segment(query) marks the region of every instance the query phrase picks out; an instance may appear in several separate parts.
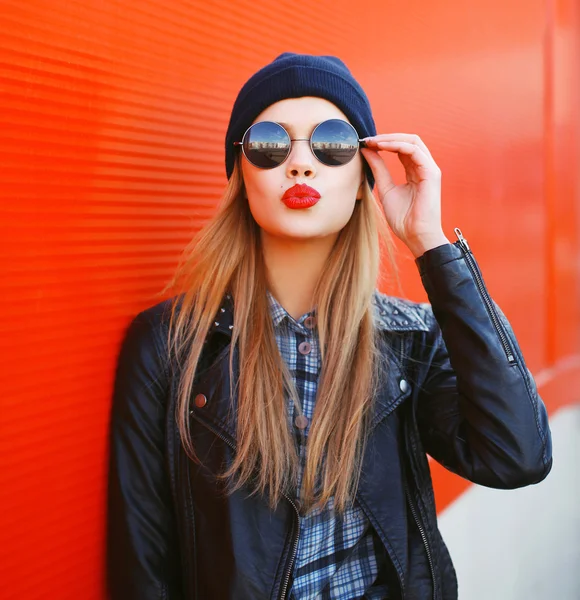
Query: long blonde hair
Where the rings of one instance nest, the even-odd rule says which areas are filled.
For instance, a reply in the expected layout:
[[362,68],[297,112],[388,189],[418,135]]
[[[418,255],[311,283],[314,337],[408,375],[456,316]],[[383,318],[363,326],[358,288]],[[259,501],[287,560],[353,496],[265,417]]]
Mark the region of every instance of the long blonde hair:
[[[225,294],[230,293],[234,303],[234,322],[230,349],[239,344],[239,381],[233,382],[233,351],[229,361],[231,386],[238,389],[236,454],[231,466],[217,477],[229,482],[231,492],[251,483],[250,492],[268,495],[271,508],[275,508],[282,495],[297,485],[298,453],[287,420],[287,393],[299,407],[298,394],[277,346],[267,298],[267,277],[261,248],[259,227],[252,215],[244,191],[240,154],[216,212],[185,249],[175,274],[165,288],[181,292],[182,303],[178,311],[173,306],[168,341],[170,350],[185,356],[179,382],[176,418],[184,449],[192,460],[199,462],[191,441],[189,414],[192,388],[204,341]],[[322,364],[314,412],[307,441],[307,456],[302,484],[304,510],[322,506],[334,495],[335,508],[341,513],[352,502],[358,485],[370,410],[378,389],[379,371],[386,362],[379,352],[378,334],[374,324],[372,301],[381,270],[381,257],[385,249],[398,281],[393,243],[381,208],[365,180],[361,201],[357,201],[352,217],[339,235],[314,292]]]

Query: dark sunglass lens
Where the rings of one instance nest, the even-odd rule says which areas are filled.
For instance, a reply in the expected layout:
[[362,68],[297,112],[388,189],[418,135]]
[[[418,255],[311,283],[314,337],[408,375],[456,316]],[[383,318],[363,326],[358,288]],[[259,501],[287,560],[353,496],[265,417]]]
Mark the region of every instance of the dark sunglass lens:
[[316,157],[323,163],[329,166],[339,166],[348,163],[355,155],[359,146],[358,135],[354,127],[345,121],[340,119],[331,119],[321,123],[315,128],[311,140],[312,150]]
[[282,126],[274,122],[266,121],[256,123],[249,128],[244,136],[243,145],[244,154],[251,163],[260,168],[272,168],[277,166],[285,160],[288,154],[290,146],[290,139],[287,133]]

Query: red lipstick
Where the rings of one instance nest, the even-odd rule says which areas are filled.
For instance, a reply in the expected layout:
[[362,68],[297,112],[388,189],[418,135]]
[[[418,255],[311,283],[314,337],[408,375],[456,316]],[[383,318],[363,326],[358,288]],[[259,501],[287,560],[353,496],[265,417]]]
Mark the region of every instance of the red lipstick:
[[320,198],[320,194],[313,188],[305,184],[297,184],[285,191],[282,200],[288,208],[295,209],[308,208],[316,204]]

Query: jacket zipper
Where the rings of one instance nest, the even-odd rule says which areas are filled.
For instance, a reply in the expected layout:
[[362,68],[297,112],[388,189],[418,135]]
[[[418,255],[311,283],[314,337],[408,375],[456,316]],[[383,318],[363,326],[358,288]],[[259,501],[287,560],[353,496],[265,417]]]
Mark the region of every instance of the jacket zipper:
[[286,598],[287,588],[292,569],[294,562],[296,556],[299,538],[300,530],[300,522],[299,513],[297,508],[295,504],[290,498],[290,497],[284,494],[284,495],[292,505],[295,511],[296,515],[296,532],[290,562],[286,574],[284,578],[284,582],[281,591],[281,595],[279,596],[279,600],[283,600]]
[[[300,518],[298,508],[291,498],[285,493],[281,494],[287,499],[294,509],[296,517],[295,526],[295,532],[291,557],[291,559],[284,577],[284,581],[279,598],[279,600],[285,600],[286,596],[287,588],[297,551],[300,532]],[[205,427],[211,431],[216,435],[236,452],[237,450],[236,446],[216,429],[197,417],[196,416],[193,410],[189,414]]]
[[[405,477],[404,485],[406,497],[412,512],[413,517],[418,528],[424,545],[430,568],[431,578],[433,589],[433,599],[435,600],[435,576],[431,553],[426,535],[418,517],[409,492],[407,482]],[[401,336],[400,351],[400,364],[402,369],[404,357],[404,340]]]
[[433,600],[437,599],[436,598],[435,589],[435,577],[433,564],[431,554],[426,535],[418,517],[417,513],[411,498],[406,481],[405,482],[405,492],[413,517],[421,535],[426,552],[430,568],[432,584],[433,588]]
[[486,306],[507,358],[508,362],[516,364],[515,356],[501,324],[488,292],[481,276],[479,270],[466,239],[464,238],[460,229],[456,227],[454,231],[458,239],[454,244],[462,249],[464,254],[465,260],[473,275],[480,293]]

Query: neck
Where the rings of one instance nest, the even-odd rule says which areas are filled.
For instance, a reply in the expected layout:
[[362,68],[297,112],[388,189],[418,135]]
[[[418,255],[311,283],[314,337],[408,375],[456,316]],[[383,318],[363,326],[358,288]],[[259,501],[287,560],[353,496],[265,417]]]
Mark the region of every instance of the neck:
[[270,290],[277,300],[294,319],[298,319],[305,313],[313,310],[313,296],[316,285],[321,275],[326,260],[329,255],[336,240],[337,235],[332,235],[321,238],[313,238],[301,240],[272,236],[261,230],[262,246]]

